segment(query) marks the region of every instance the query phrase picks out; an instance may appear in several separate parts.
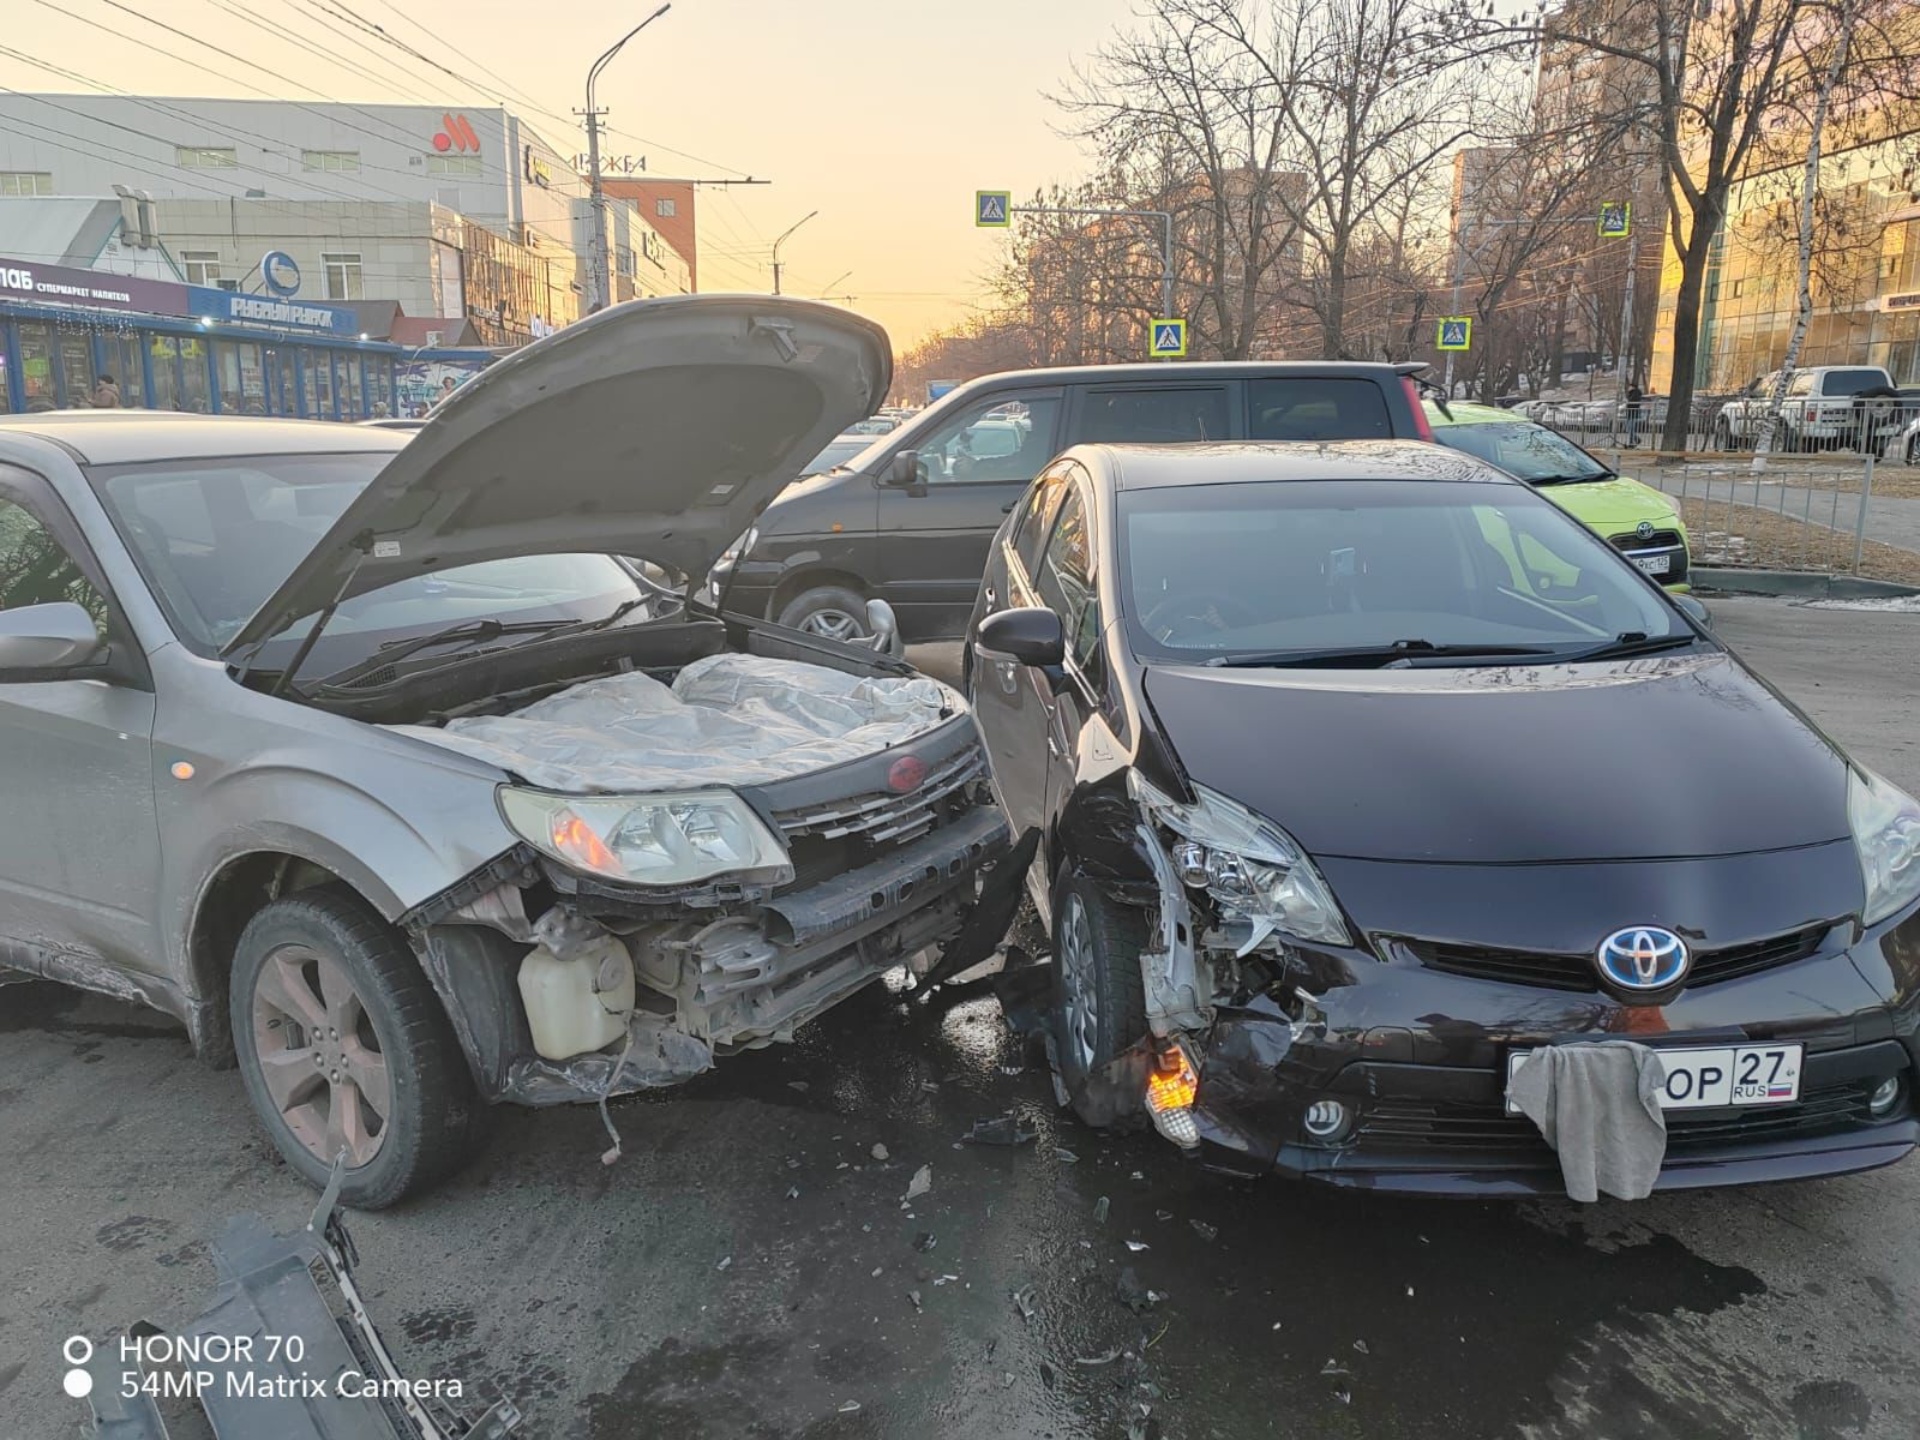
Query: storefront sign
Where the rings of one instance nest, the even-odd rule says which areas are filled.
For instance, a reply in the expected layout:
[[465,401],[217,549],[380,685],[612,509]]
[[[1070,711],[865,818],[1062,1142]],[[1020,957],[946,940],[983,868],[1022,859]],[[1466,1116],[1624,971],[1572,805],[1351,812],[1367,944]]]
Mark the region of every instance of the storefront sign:
[[525,175],[528,181],[542,188],[551,188],[552,180],[552,170],[546,161],[537,156],[532,145],[528,144],[524,147]]
[[287,299],[298,293],[301,280],[301,273],[294,259],[284,251],[273,250],[266,253],[260,262],[259,269],[266,288],[276,296]]
[[1893,312],[1920,309],[1920,292],[1908,292],[1882,297],[1881,308],[1885,311]]
[[208,287],[188,286],[193,315],[218,321],[254,324],[337,335],[354,335],[359,329],[356,314],[351,308],[296,300],[245,294]]
[[0,298],[167,315],[188,314],[188,286],[88,270],[0,258]]

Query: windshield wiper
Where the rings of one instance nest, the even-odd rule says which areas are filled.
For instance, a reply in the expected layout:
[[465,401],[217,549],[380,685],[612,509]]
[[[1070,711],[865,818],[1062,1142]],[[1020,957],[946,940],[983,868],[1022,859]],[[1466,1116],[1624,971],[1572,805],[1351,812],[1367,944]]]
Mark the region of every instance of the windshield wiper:
[[1614,472],[1603,470],[1579,474],[1555,474],[1529,478],[1528,483],[1537,487],[1544,487],[1570,483],[1592,482],[1617,478]]
[[1475,644],[1471,643],[1438,644],[1421,638],[1401,639],[1384,645],[1340,649],[1298,650],[1216,656],[1203,663],[1211,667],[1234,668],[1310,668],[1314,667],[1353,668],[1380,667],[1418,657],[1545,657],[1557,654],[1553,646]]
[[532,640],[522,643],[528,645],[589,633],[610,627],[654,597],[650,595],[642,595],[621,602],[607,615],[592,620],[576,622],[561,622],[554,627],[545,629]]
[[1617,635],[1613,639],[1589,649],[1572,653],[1561,657],[1568,662],[1621,658],[1654,653],[1691,644],[1698,640],[1699,636],[1690,632],[1649,637],[1645,632],[1629,631]]
[[461,622],[413,639],[388,642],[369,656],[315,682],[319,688],[335,688],[349,685],[364,676],[396,663],[424,650],[442,645],[484,643],[505,635],[548,631],[570,622],[557,621],[502,622],[496,619],[488,618]]

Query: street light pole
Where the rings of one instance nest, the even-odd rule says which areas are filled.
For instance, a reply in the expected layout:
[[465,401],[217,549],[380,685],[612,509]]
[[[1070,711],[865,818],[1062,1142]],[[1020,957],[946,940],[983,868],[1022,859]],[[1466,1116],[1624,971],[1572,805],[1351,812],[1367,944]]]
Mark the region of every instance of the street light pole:
[[606,240],[606,199],[602,183],[599,147],[599,111],[595,103],[595,85],[601,71],[633,37],[671,9],[671,0],[667,0],[600,56],[590,69],[587,77],[585,121],[587,131],[592,232],[589,238],[588,256],[590,304],[593,310],[603,309],[610,303],[611,289]]
[[819,213],[817,209],[809,213],[787,229],[773,242],[772,251],[773,295],[781,295],[781,263],[779,257],[780,247],[791,235]]

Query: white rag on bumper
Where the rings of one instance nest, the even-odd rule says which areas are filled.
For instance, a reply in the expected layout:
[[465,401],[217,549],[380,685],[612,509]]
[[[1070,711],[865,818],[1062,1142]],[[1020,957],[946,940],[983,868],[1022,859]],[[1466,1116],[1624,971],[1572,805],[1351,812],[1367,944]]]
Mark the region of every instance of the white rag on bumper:
[[1664,1160],[1666,1128],[1658,1094],[1665,1079],[1665,1067],[1656,1050],[1633,1042],[1611,1041],[1543,1046],[1530,1052],[1510,1077],[1506,1097],[1533,1121],[1558,1156],[1568,1195],[1578,1201],[1593,1202],[1601,1191],[1626,1200],[1645,1198],[1652,1190]]

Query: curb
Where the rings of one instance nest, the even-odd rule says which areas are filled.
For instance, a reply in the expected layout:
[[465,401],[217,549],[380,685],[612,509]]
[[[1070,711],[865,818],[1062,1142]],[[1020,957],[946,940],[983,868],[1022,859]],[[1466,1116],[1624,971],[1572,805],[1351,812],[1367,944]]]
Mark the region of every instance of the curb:
[[1693,565],[1688,577],[1697,589],[1719,594],[1772,596],[1815,599],[1857,599],[1899,597],[1920,594],[1920,587],[1820,572],[1734,568]]

